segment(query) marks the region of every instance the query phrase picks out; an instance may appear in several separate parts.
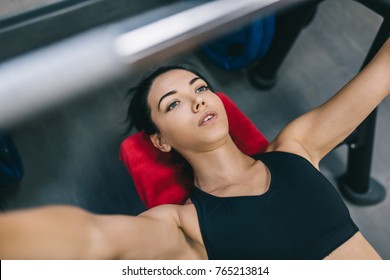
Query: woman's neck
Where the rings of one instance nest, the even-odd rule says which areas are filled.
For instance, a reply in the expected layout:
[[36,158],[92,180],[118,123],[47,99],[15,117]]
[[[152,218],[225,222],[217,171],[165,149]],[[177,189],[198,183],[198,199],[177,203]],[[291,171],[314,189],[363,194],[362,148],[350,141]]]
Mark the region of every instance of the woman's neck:
[[246,175],[246,172],[255,164],[255,160],[241,152],[232,140],[229,136],[224,144],[216,149],[199,154],[186,156],[187,160],[193,168],[195,185],[203,190],[203,191],[211,193],[223,188],[242,182]]

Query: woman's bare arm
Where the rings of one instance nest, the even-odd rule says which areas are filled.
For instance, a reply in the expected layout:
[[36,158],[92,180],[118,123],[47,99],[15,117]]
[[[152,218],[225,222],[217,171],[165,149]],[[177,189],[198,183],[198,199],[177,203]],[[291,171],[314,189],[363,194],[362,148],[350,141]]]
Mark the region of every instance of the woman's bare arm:
[[96,215],[72,206],[49,206],[33,209],[16,211],[0,215],[0,259],[112,259],[125,258],[129,259],[174,258],[180,257],[181,249],[185,251],[187,245],[185,236],[176,224],[175,209],[167,207],[147,212],[139,216],[135,217],[120,215]]
[[322,105],[298,118],[292,122],[284,129],[270,146],[269,150],[283,150],[298,153],[310,160],[316,167],[322,158],[349,135],[379,104],[386,96],[390,94],[390,38],[373,59],[361,72],[330,99]]

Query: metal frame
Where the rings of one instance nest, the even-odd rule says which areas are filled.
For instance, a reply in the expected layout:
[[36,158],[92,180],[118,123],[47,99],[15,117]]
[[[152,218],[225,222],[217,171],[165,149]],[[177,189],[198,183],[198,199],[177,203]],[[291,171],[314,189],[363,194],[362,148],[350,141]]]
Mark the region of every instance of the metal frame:
[[284,1],[274,0],[261,1],[255,0],[219,0],[201,4],[191,1],[182,2],[115,23],[102,26],[80,34],[65,40],[3,62],[0,66],[0,126],[9,126],[30,116],[34,113],[73,98],[81,96],[92,89],[125,77],[135,71],[187,51],[212,38],[227,32],[238,25],[242,25],[257,17],[301,1],[295,0]]
[[0,61],[7,59],[50,44],[101,25],[127,18],[173,3],[176,0],[143,0],[141,6],[137,1],[129,0],[66,0],[10,16],[0,19]]

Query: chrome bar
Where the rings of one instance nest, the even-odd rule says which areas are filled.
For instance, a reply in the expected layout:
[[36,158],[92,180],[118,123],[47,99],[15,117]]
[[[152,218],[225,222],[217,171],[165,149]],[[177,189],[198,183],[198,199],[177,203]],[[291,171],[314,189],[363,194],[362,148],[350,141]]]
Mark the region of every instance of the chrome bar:
[[257,17],[283,7],[291,5],[302,0],[263,0],[219,0],[201,4],[167,16],[161,16],[156,21],[156,12],[153,16],[155,20],[139,25],[144,20],[140,17],[100,27],[30,53],[25,54],[0,64],[0,127],[9,126],[30,116],[35,113],[70,99],[89,93],[96,88],[118,79],[122,79],[135,71],[154,63],[159,63],[195,47],[211,38],[218,36]]
[[114,49],[116,53],[125,59],[126,63],[135,63],[140,60],[148,58],[150,55],[159,53],[165,50],[169,52],[173,46],[177,52],[183,43],[185,49],[196,46],[199,42],[211,37],[210,33],[219,34],[229,31],[229,29],[239,26],[243,21],[247,22],[255,16],[264,15],[269,7],[281,0],[246,0],[242,1],[232,0],[221,0],[207,3],[171,16],[162,19],[146,25],[140,28],[121,35],[114,41]]

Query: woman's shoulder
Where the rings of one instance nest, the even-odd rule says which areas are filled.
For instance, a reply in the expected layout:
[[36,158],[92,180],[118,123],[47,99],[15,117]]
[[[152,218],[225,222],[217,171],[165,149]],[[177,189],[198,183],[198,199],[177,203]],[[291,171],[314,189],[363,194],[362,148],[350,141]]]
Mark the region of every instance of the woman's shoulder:
[[319,170],[319,162],[313,159],[308,152],[300,143],[293,141],[285,141],[282,143],[272,142],[267,148],[265,152],[267,153],[276,152],[282,152],[290,154],[296,155],[305,159],[310,163],[317,169]]
[[167,222],[171,222],[177,224],[179,224],[179,219],[178,217],[181,205],[167,204],[163,204],[165,205],[161,205],[153,207],[139,214],[138,216],[141,217],[149,218]]
[[183,219],[183,215],[187,218],[193,216],[195,212],[195,208],[190,199],[186,204],[182,205],[171,204],[167,204],[156,206],[145,211],[137,216],[161,220],[164,221],[169,221],[174,223],[180,227],[182,227]]

